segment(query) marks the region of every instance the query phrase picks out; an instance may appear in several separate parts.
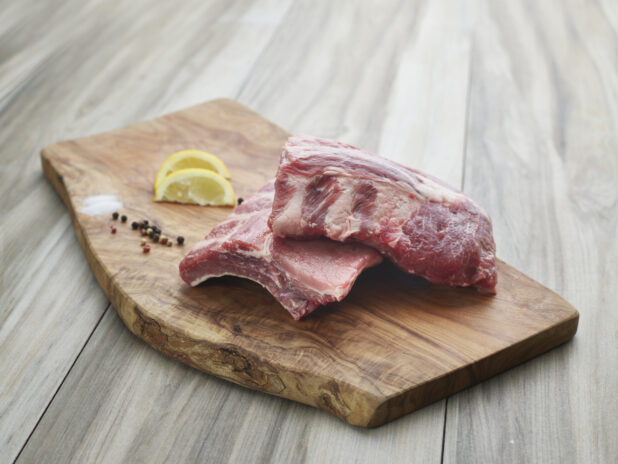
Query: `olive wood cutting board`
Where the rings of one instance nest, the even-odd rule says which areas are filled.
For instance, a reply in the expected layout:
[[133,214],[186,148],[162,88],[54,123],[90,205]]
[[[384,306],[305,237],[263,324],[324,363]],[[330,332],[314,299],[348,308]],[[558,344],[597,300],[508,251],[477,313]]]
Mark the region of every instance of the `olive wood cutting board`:
[[[194,147],[217,154],[228,166],[237,196],[247,197],[275,175],[281,149],[289,133],[232,100],[216,100],[152,120],[98,135],[57,143],[42,150],[43,172],[68,206],[77,236],[95,276],[129,330],[156,349],[198,369],[247,387],[324,409],[352,424],[376,427],[523,362],[569,340],[577,332],[578,312],[559,296],[502,261],[498,263],[499,280],[496,296],[481,295],[473,289],[435,286],[418,277],[407,275],[387,262],[364,272],[345,301],[321,307],[301,321],[296,321],[258,284],[232,276],[212,280],[192,289],[179,278],[178,264],[190,248],[233,210],[229,207],[206,207],[152,202],[152,183],[160,164],[173,152]],[[131,229],[130,222],[146,218],[171,236],[184,235],[185,245],[169,247],[153,243],[151,253],[142,253],[140,233]],[[112,220],[112,209],[128,216],[127,224]],[[109,233],[112,224],[118,228],[115,234]]]

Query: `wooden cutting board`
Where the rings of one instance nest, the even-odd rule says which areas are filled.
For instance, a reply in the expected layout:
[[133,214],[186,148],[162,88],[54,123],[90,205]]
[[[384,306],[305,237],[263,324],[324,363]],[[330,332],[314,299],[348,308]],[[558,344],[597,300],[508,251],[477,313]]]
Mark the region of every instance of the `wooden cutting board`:
[[[42,150],[43,172],[67,205],[79,240],[95,276],[129,330],[160,351],[205,372],[242,385],[327,410],[353,425],[377,426],[508,369],[571,339],[577,330],[578,312],[560,297],[507,264],[500,262],[497,296],[482,296],[472,289],[440,287],[401,272],[387,262],[363,273],[344,302],[321,307],[303,321],[294,321],[269,293],[253,282],[231,277],[212,280],[196,288],[187,287],[178,276],[178,263],[194,243],[231,212],[231,208],[152,203],[152,183],[159,166],[168,155],[181,149],[198,148],[217,154],[228,165],[237,195],[246,198],[275,174],[282,145],[289,133],[241,105],[231,100],[216,100],[150,121],[98,135],[54,144]],[[139,233],[130,229],[131,220],[147,219],[171,236],[184,235],[186,245],[169,247],[153,243],[149,255],[142,252]],[[126,224],[111,219],[111,211],[116,209],[129,218]],[[117,226],[117,234],[110,234],[110,224]]]

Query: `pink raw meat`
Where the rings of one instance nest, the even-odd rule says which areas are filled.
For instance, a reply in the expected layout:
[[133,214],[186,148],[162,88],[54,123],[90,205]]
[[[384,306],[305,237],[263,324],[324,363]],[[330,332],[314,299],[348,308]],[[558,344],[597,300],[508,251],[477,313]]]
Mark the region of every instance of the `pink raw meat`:
[[213,277],[232,275],[251,279],[262,285],[297,319],[309,314],[320,305],[343,299],[349,292],[358,275],[366,268],[378,264],[383,259],[374,249],[358,244],[343,244],[324,238],[302,241],[274,237],[267,224],[271,210],[274,192],[272,181],[248,199],[210,232],[203,241],[199,242],[180,263],[180,274],[183,280],[193,286]]
[[434,177],[349,145],[316,137],[299,135],[289,138],[283,150],[275,184],[275,198],[269,223],[275,235],[281,237],[313,238],[323,236],[342,242],[356,242],[368,245],[380,251],[406,272],[424,277],[433,283],[454,286],[474,286],[483,292],[494,293],[497,281],[494,243],[491,220],[481,206],[468,197]]

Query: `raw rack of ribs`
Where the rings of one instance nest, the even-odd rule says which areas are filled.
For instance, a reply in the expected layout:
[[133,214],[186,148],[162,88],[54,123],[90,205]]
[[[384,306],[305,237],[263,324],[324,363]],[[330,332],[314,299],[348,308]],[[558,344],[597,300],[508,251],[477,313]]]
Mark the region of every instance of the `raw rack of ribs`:
[[276,178],[274,204],[269,222],[275,236],[300,238],[325,237],[341,242],[365,244],[378,250],[405,271],[424,277],[433,283],[451,286],[474,286],[482,292],[494,293],[497,281],[494,244],[491,220],[483,209],[473,200],[434,177],[349,145],[316,137],[299,135],[289,138],[284,148]]
[[258,192],[246,200],[208,234],[204,240],[196,244],[180,264],[180,275],[188,284],[195,286],[208,279],[225,275],[237,276],[253,280],[268,290],[290,313],[297,320],[315,310],[318,306],[343,299],[349,292],[359,274],[366,268],[377,264],[382,261],[381,255],[373,249],[360,244],[343,244],[324,238],[301,241],[274,237],[267,224],[273,201],[274,189],[272,180]]

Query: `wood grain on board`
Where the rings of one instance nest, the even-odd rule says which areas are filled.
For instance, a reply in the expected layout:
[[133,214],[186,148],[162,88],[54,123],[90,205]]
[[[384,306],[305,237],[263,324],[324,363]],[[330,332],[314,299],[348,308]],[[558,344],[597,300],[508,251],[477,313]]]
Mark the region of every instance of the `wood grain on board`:
[[[355,425],[377,426],[534,357],[571,338],[577,329],[578,313],[563,299],[505,263],[499,262],[498,296],[482,296],[474,290],[438,287],[403,273],[387,263],[363,273],[349,296],[343,302],[322,308],[298,323],[264,290],[252,282],[234,278],[216,279],[196,288],[189,288],[178,278],[177,265],[188,248],[229,213],[231,209],[152,203],[152,180],[160,163],[171,153],[186,147],[199,147],[218,154],[229,167],[238,196],[249,196],[275,174],[280,150],[288,133],[232,100],[217,100],[150,121],[99,135],[51,145],[41,153],[45,174],[68,205],[82,247],[97,279],[129,329],[157,349],[192,366],[241,385],[322,408]],[[112,195],[122,202],[121,212],[131,219],[148,219],[168,234],[186,236],[186,247],[154,245],[151,254],[142,254],[139,234],[118,222],[118,234],[110,234],[111,214],[85,215],[84,205],[98,195]]]

